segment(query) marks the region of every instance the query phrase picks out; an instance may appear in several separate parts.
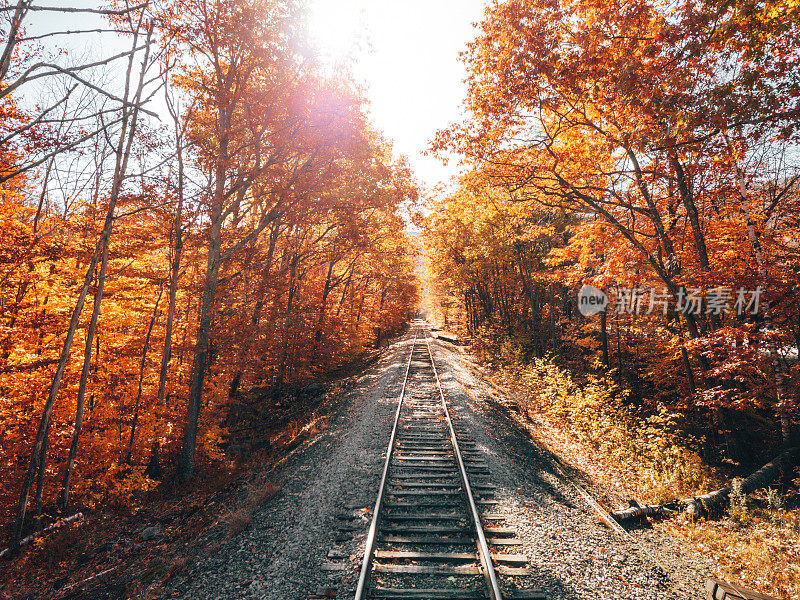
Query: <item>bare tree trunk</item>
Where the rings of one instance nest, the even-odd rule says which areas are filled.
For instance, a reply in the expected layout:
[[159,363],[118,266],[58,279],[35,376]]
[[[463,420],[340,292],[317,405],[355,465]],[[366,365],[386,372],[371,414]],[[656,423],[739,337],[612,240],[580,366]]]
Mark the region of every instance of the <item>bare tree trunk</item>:
[[281,357],[278,375],[275,388],[275,395],[279,394],[283,386],[286,373],[286,364],[288,355],[289,339],[291,331],[291,320],[292,308],[296,285],[296,268],[299,257],[297,253],[294,253],[290,263],[290,275],[289,286],[287,294],[287,303],[284,327]]
[[205,282],[199,315],[199,322],[192,369],[192,379],[183,436],[181,453],[178,468],[178,477],[183,482],[189,481],[194,472],[198,425],[204,380],[208,364],[211,330],[213,318],[213,306],[219,277],[222,215],[222,202],[225,180],[225,168],[221,163],[217,168],[217,180],[210,232],[209,246]]
[[48,439],[46,437],[41,451],[37,476],[36,491],[34,503],[34,530],[39,530],[41,527],[42,505],[43,496],[44,478],[46,469],[48,446]]
[[[377,319],[378,319],[378,324],[376,333],[375,348],[379,349],[382,338],[383,330],[383,309],[388,288],[387,284],[383,284],[382,286]],[[447,306],[445,306],[444,319],[444,327],[447,328]]]
[[[685,170],[678,157],[675,153],[671,153],[670,158],[671,165],[675,173],[681,198],[683,203],[687,210],[687,214],[692,225],[694,244],[697,251],[700,264],[706,273],[710,273],[711,270],[707,247],[701,226],[699,212],[695,201],[693,192]],[[708,315],[714,329],[718,329],[722,326],[720,316],[712,313]]]
[[[743,480],[741,486],[741,492],[746,495],[765,486],[780,475],[790,472],[800,459],[800,447],[792,447],[786,449],[774,459]],[[694,515],[707,514],[722,507],[729,497],[732,487],[727,487],[684,501],[687,512]]]
[[181,217],[181,204],[180,201],[176,213],[174,234],[176,238],[170,274],[170,284],[165,332],[161,363],[159,373],[159,381],[157,397],[157,404],[161,405],[164,400],[170,362],[172,357],[171,350],[178,282],[179,276],[182,247],[182,235],[180,223]]
[[[794,445],[794,433],[791,420],[783,408],[786,394],[785,383],[785,374],[774,339],[770,336],[767,340],[767,348],[773,372],[777,403],[781,425],[781,435],[783,447],[787,449]],[[763,284],[766,280],[767,272],[760,241],[756,232],[749,204],[746,186],[742,170],[734,157],[730,140],[725,132],[724,136],[728,145],[731,149],[731,159],[734,166],[739,189],[741,206],[746,218],[748,237],[753,249],[758,267],[759,276]],[[766,329],[772,329],[772,312],[768,302],[763,302],[764,325]]]
[[[221,235],[223,222],[238,205],[234,204],[226,208],[226,202],[233,193],[244,193],[242,186],[249,187],[263,167],[259,158],[255,158],[256,165],[251,173],[253,178],[241,178],[234,188],[226,190],[229,173],[236,163],[232,153],[231,136],[233,130],[232,126],[253,70],[237,60],[231,62],[219,54],[222,42],[214,31],[209,43],[209,51],[216,61],[215,78],[216,89],[215,124],[214,140],[216,144],[213,168],[214,187],[208,213],[208,253],[204,286],[199,314],[198,327],[192,367],[192,376],[177,474],[180,481],[186,482],[193,476],[195,463],[198,427],[205,375],[209,365],[215,297],[219,281],[219,272],[223,262],[240,247],[256,239],[258,235],[275,216],[276,206],[263,214],[260,224],[246,236],[223,253]],[[279,204],[293,185],[291,181],[280,196]],[[260,157],[260,147],[256,153]],[[235,148],[236,153],[242,148]]]
[[554,286],[550,285],[551,298],[549,316],[551,347],[551,352],[556,352],[558,347],[556,329],[556,296]]
[[365,281],[358,308],[356,318],[356,330],[359,327],[360,321],[362,315],[363,307],[365,299],[371,279],[372,278],[368,276]]
[[600,325],[601,341],[603,357],[603,362],[606,368],[610,368],[609,348],[607,330],[607,316],[605,311],[600,312]]
[[236,361],[237,369],[232,379],[229,389],[229,396],[237,395],[243,373],[244,364],[253,342],[253,338],[258,332],[258,326],[263,308],[266,293],[277,240],[280,230],[280,219],[278,218],[272,224],[270,232],[270,240],[266,257],[261,273],[261,281],[256,296],[257,300],[250,321],[250,327]]
[[677,181],[682,202],[686,208],[689,219],[692,225],[693,236],[701,267],[707,271],[710,271],[710,266],[707,247],[701,227],[698,211],[687,175],[680,160],[675,152],[671,152],[669,157],[671,166]]
[[340,314],[345,302],[347,292],[348,292],[355,270],[355,259],[351,264],[349,268],[349,273],[345,281],[339,303],[337,309],[336,316],[338,317]]
[[690,391],[691,394],[694,394],[696,390],[696,384],[693,371],[687,350],[686,349],[684,341],[682,337],[679,341],[681,348],[681,357]]
[[799,310],[795,318],[795,323],[793,326],[793,333],[795,340],[795,348],[800,358],[800,312]]
[[159,294],[155,303],[149,324],[144,344],[140,366],[137,395],[134,407],[134,415],[132,423],[127,455],[127,461],[130,462],[139,415],[139,408],[141,399],[146,361],[146,357],[148,350],[154,324],[156,319],[158,307],[163,293],[163,284],[159,286]]
[[183,245],[182,224],[182,212],[184,196],[184,165],[182,147],[182,136],[180,130],[178,116],[169,99],[167,105],[175,124],[176,148],[176,155],[178,162],[178,175],[177,188],[178,200],[173,225],[174,246],[170,274],[170,284],[167,317],[161,363],[159,373],[159,383],[156,403],[160,406],[164,401],[169,365],[171,358],[171,349],[177,291]]
[[85,394],[91,360],[92,346],[101,304],[108,258],[110,238],[106,238],[104,244],[101,265],[97,280],[97,287],[94,297],[94,304],[90,322],[87,333],[84,355],[84,361],[80,377],[73,435],[63,477],[62,488],[59,500],[59,506],[62,513],[66,510],[72,473],[77,455],[78,445],[82,428],[85,400]]
[[[117,157],[109,202],[110,206],[106,224],[100,268],[97,279],[97,287],[94,297],[94,303],[90,323],[87,331],[83,365],[79,385],[74,430],[64,474],[61,494],[59,502],[61,511],[65,511],[68,504],[70,485],[82,429],[86,387],[91,363],[92,346],[101,305],[106,275],[113,222],[113,210],[119,197],[126,171],[136,130],[139,112],[139,104],[144,86],[147,63],[149,56],[149,43],[146,48],[135,95],[133,110],[126,110],[117,150]],[[126,98],[130,79],[130,67],[126,83]],[[148,39],[152,34],[152,25],[148,33]]]
[[[127,103],[122,108],[123,113],[114,179],[103,229],[86,273],[82,287],[72,314],[56,372],[50,387],[31,454],[28,467],[21,489],[16,519],[11,533],[10,548],[12,554],[18,553],[31,486],[40,465],[42,450],[49,432],[50,418],[70,352],[75,333],[97,263],[109,243],[114,221],[114,212],[127,165],[129,155],[145,81],[145,75],[149,53],[149,42],[139,76],[138,86],[132,110]],[[125,101],[129,98],[129,89],[135,53],[131,52],[129,59],[126,76]],[[138,41],[138,29],[133,38],[133,49]],[[152,38],[152,25],[147,32],[148,42]]]
[[316,358],[319,346],[322,340],[325,315],[327,305],[327,301],[331,288],[332,273],[335,263],[334,259],[332,257],[328,266],[325,283],[323,288],[317,325],[315,333],[312,351],[312,360]]
[[[728,486],[697,497],[674,501],[659,505],[650,505],[640,506],[634,502],[632,507],[621,511],[615,512],[614,517],[619,521],[640,519],[644,516],[675,513],[678,505],[683,505],[684,509],[692,516],[719,514],[727,502],[733,487]],[[741,481],[741,493],[747,495],[765,486],[780,476],[791,472],[792,468],[800,458],[800,447],[793,447],[787,449],[781,454]]]
[[52,168],[53,168],[56,156],[54,155],[48,163],[43,177],[42,188],[37,205],[37,209],[35,214],[32,228],[34,236],[35,236],[38,230],[39,221],[41,217],[44,201],[47,195],[47,188]]

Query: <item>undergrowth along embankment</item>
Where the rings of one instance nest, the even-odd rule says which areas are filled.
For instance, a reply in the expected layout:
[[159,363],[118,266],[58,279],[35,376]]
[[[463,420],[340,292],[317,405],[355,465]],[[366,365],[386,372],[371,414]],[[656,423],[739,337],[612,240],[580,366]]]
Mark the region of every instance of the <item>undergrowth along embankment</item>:
[[[537,437],[571,465],[610,491],[611,496],[656,504],[696,497],[732,484],[721,511],[716,511],[711,520],[682,513],[657,526],[687,541],[702,553],[711,553],[718,568],[717,575],[783,598],[800,598],[800,472],[789,473],[771,487],[752,494],[743,493],[740,477],[760,467],[754,455],[752,465],[734,465],[724,462],[712,463],[703,457],[703,439],[692,434],[692,419],[673,407],[652,401],[635,405],[614,370],[603,373],[574,369],[559,356],[527,357],[524,346],[512,338],[483,330],[475,339],[473,350],[483,362],[491,365],[495,380],[508,390],[522,417],[535,428]],[[648,517],[643,526],[653,523],[653,517]]]

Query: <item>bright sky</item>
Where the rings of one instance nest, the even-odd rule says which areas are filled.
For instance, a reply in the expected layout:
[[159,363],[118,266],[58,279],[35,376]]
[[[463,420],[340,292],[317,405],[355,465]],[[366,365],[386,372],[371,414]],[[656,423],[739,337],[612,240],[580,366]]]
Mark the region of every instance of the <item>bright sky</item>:
[[374,122],[394,143],[395,153],[407,155],[419,179],[429,187],[446,180],[456,173],[454,161],[446,168],[437,158],[422,156],[436,131],[459,119],[465,91],[463,80],[466,74],[457,55],[476,34],[472,24],[481,20],[486,0],[403,0],[391,2],[384,0],[312,0],[311,30],[316,45],[334,61],[350,54],[355,56],[356,63],[353,69],[356,78],[366,83]]
[[[481,20],[486,0],[309,0],[312,41],[331,63],[351,57],[356,61],[352,69],[356,79],[366,84],[373,122],[393,141],[396,154],[407,155],[420,181],[430,187],[456,174],[455,160],[445,167],[436,157],[422,156],[437,130],[459,120],[465,91],[463,80],[466,74],[457,56],[476,33],[472,24]],[[95,15],[71,15],[43,12],[33,14],[28,25],[34,32],[104,26],[103,19]],[[95,41],[107,44],[107,52],[127,49],[127,44],[106,36],[98,36]],[[96,0],[70,0],[66,5],[92,7],[101,3]],[[63,46],[69,47],[71,39],[58,38]],[[85,43],[87,38],[80,35],[80,43]]]

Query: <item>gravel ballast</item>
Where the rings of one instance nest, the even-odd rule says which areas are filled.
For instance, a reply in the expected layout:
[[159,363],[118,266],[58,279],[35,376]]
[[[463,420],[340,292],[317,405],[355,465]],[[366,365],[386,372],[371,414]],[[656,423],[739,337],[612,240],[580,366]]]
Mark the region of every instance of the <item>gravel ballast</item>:
[[527,430],[515,420],[507,406],[493,399],[490,388],[474,375],[461,351],[447,344],[437,344],[435,354],[445,395],[452,404],[451,411],[458,422],[480,446],[484,445],[490,470],[497,486],[498,511],[509,514],[508,524],[516,529],[535,574],[531,579],[554,599],[590,598],[595,599],[629,598],[634,599],[699,599],[705,597],[704,583],[711,570],[706,558],[659,531],[646,529],[631,532],[631,536],[621,536],[600,523],[587,503],[570,483],[557,475],[545,450],[531,440]]
[[[202,552],[188,568],[169,582],[163,598],[300,600],[315,596],[349,598],[354,590],[400,388],[411,341],[411,333],[391,345],[377,363],[353,381],[343,397],[327,399],[336,406],[327,429],[294,451],[275,475],[282,491],[256,511],[250,526],[203,557]],[[472,374],[459,350],[447,344],[432,344],[445,394],[457,428],[473,440],[484,453],[496,489],[497,511],[509,516],[506,525],[514,528],[533,572],[523,585],[538,588],[554,599],[694,599],[704,597],[703,582],[709,570],[705,557],[681,546],[677,541],[653,530],[633,533],[635,539],[620,536],[596,521],[590,508],[570,483],[558,476],[542,451],[502,405],[491,399],[488,388]]]

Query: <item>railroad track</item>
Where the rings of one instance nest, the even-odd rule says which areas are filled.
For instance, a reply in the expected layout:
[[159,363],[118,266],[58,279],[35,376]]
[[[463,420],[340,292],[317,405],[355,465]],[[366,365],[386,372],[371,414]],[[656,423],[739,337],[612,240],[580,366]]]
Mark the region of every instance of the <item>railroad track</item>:
[[504,517],[491,511],[497,504],[488,468],[476,444],[457,433],[440,383],[424,322],[417,321],[388,447],[382,475],[369,529],[355,599],[398,600],[545,598],[534,590],[513,590],[515,578],[530,575],[527,556],[514,552],[521,543],[514,538],[514,530],[501,525]]

